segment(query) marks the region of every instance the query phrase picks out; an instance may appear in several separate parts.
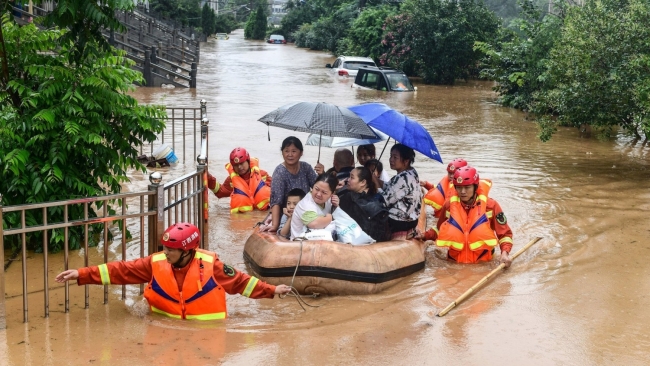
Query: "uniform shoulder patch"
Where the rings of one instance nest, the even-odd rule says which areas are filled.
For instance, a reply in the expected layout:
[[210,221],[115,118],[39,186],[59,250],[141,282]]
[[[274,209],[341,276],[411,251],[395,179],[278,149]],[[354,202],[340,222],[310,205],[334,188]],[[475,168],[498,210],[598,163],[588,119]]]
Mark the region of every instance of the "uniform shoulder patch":
[[496,220],[499,224],[504,225],[507,223],[507,219],[504,213],[502,212],[496,215]]
[[230,277],[231,277],[235,276],[236,272],[234,268],[226,264],[223,264],[223,268],[224,274]]

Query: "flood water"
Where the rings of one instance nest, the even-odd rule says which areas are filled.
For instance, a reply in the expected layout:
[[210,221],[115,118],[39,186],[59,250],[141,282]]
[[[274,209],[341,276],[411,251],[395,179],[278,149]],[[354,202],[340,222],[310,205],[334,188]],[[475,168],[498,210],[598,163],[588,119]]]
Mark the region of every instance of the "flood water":
[[[180,107],[198,107],[200,98],[207,100],[210,128],[209,169],[223,181],[229,152],[236,146],[244,146],[270,173],[281,162],[280,143],[293,132],[267,127],[256,119],[284,104],[297,101],[327,102],[346,106],[372,101],[383,102],[421,122],[431,132],[445,162],[461,156],[494,183],[491,194],[503,207],[515,237],[513,253],[535,237],[544,237],[507,270],[443,318],[434,315],[490,271],[497,264],[461,265],[446,262],[444,252],[428,248],[426,270],[416,273],[382,294],[306,300],[320,307],[302,310],[294,299],[251,300],[238,296],[228,296],[229,320],[211,324],[169,320],[149,314],[134,285],[126,301],[120,301],[120,287],[111,288],[109,305],[103,305],[102,286],[91,287],[89,310],[83,310],[83,287],[71,286],[71,313],[63,313],[63,287],[52,280],[63,267],[61,255],[49,257],[50,318],[43,318],[42,259],[37,253],[28,255],[30,321],[23,325],[20,262],[13,263],[7,274],[7,329],[0,332],[0,365],[147,365],[151,364],[172,365],[328,365],[335,364],[386,365],[520,364],[531,365],[643,365],[650,356],[650,262],[650,218],[650,166],[648,145],[621,134],[609,142],[583,136],[575,129],[560,129],[548,144],[536,139],[537,127],[520,112],[496,105],[490,82],[467,82],[452,87],[419,85],[416,93],[390,93],[350,89],[350,81],[327,74],[324,64],[334,61],[331,56],[286,45],[271,45],[243,40],[243,30],[237,30],[228,41],[211,41],[202,46],[197,89],[139,88],[134,94],[141,102]],[[246,270],[241,254],[252,225],[263,217],[260,213],[230,216],[228,199],[210,198],[210,249],[239,270]],[[418,154],[415,165],[421,178],[437,182],[445,173],[445,166]],[[194,168],[192,164],[162,171],[167,182]],[[315,165],[318,147],[306,146],[303,160]],[[146,187],[146,175],[134,174],[130,191]],[[330,166],[334,149],[322,148],[321,161]],[[102,248],[91,248],[91,261],[98,264]],[[81,266],[83,255],[72,252],[71,266]],[[388,167],[387,153],[381,160]],[[295,134],[305,141],[307,134]]]

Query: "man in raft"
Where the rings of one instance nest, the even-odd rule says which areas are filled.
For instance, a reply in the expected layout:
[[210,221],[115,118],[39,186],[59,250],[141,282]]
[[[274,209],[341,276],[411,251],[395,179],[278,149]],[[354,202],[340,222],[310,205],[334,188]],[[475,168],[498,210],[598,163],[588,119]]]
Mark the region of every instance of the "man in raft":
[[256,158],[251,158],[248,152],[243,147],[236,147],[230,154],[230,163],[226,164],[225,167],[229,175],[222,184],[218,183],[215,177],[208,173],[208,188],[219,198],[231,197],[231,213],[246,212],[254,211],[252,209],[265,210],[269,209],[270,189],[272,178],[267,172],[259,168],[259,160]]
[[57,275],[56,282],[63,282],[76,279],[78,285],[93,284],[134,284],[149,283],[143,292],[152,312],[179,319],[210,320],[227,318],[225,293],[233,294],[237,293],[250,298],[273,298],[275,294],[287,294],[291,287],[284,285],[273,286],[241,272],[221,262],[215,253],[199,249],[200,234],[197,227],[188,223],[177,223],[168,228],[164,233],[161,242],[164,250],[149,256],[129,261],[117,261],[90,267],[67,270]]
[[451,195],[445,202],[441,209],[442,213],[439,218],[437,226],[426,231],[423,236],[423,240],[436,240],[436,247],[448,247],[448,258],[460,263],[475,263],[491,260],[497,243],[500,248],[500,262],[508,266],[512,263],[509,254],[513,244],[512,232],[507,223],[506,217],[497,201],[487,196],[491,186],[487,180],[481,181],[475,168],[467,166],[455,170],[453,177],[454,189],[450,190]]
[[419,183],[428,191],[424,198],[424,203],[431,206],[434,210],[434,215],[436,218],[440,218],[440,214],[444,211],[441,210],[446,200],[446,198],[450,196],[450,191],[453,190],[453,175],[457,169],[467,166],[467,162],[461,158],[457,158],[448,164],[447,169],[447,175],[441,179],[437,186],[433,186],[430,182],[424,180]]

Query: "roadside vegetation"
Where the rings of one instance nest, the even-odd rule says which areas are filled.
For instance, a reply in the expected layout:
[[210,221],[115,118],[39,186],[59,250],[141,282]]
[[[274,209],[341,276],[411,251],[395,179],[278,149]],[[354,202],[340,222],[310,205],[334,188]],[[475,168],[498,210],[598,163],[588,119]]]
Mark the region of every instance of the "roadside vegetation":
[[582,7],[567,0],[407,0],[401,2],[389,0],[289,0],[286,7],[289,11],[282,21],[278,32],[300,47],[328,51],[335,55],[365,56],[373,58],[378,65],[399,68],[410,76],[420,77],[425,83],[450,84],[471,78],[494,79],[501,104],[526,111],[539,124],[541,140],[548,141],[559,126],[591,127],[601,139],[610,137],[619,127],[636,137],[650,138],[650,3],[646,0],[586,0]]
[[[126,58],[124,52],[111,47],[101,34],[102,28],[120,30],[122,26],[114,16],[116,9],[129,9],[134,2],[104,0],[89,2],[82,0],[60,0],[56,9],[45,20],[46,29],[39,29],[33,24],[18,26],[9,12],[5,11],[7,3],[2,1],[2,26],[0,30],[0,190],[2,206],[61,200],[121,192],[121,184],[128,181],[127,170],[138,169],[146,173],[146,168],[136,160],[142,143],[153,142],[164,127],[165,109],[161,106],[141,105],[126,93],[134,88],[134,83],[143,81],[142,74],[131,69],[133,62]],[[62,208],[47,210],[47,221],[51,223],[84,219],[83,205],[71,205],[66,219]],[[56,251],[62,249],[63,229],[48,232],[49,250]],[[21,227],[21,217],[10,213],[3,216],[3,229]],[[28,210],[26,226],[43,223],[42,210]],[[71,249],[79,248],[84,239],[81,230],[70,230]],[[41,232],[28,236],[29,249],[42,250]],[[20,246],[19,236],[10,236],[6,242],[10,246]],[[102,228],[90,227],[91,236]],[[89,216],[96,217],[91,205]]]

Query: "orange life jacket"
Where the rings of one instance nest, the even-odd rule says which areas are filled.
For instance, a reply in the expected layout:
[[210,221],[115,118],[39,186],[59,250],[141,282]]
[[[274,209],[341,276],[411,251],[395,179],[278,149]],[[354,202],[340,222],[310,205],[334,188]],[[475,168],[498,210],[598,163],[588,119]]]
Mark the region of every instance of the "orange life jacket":
[[448,176],[444,176],[440,181],[437,186],[427,192],[427,193],[424,197],[424,203],[430,205],[434,210],[434,216],[439,217],[441,213],[441,209],[445,202],[446,198],[449,194],[450,188],[454,188],[453,183],[449,180]]
[[177,283],[173,273],[172,265],[168,263],[163,251],[152,255],[152,277],[144,293],[152,312],[162,314],[173,318],[186,319],[206,320],[223,319],[227,317],[225,291],[217,282],[213,275],[213,267],[217,254],[197,248],[194,257],[189,264],[189,268],[183,283],[182,292],[179,292]]
[[234,170],[230,163],[226,164],[225,167],[229,174],[233,187],[233,191],[231,195],[231,213],[244,212],[249,212],[256,208],[259,210],[267,210],[269,205],[271,190],[265,183],[267,177],[262,177],[259,166],[259,160],[256,158],[251,158],[249,163],[250,165],[250,177],[248,183],[238,174]]
[[481,180],[476,193],[476,202],[469,212],[465,210],[455,189],[450,192],[449,203],[449,209],[446,213],[448,219],[441,225],[435,245],[442,247],[448,247],[450,251],[456,251],[458,255],[453,255],[459,263],[475,263],[479,261],[488,261],[492,259],[492,251],[499,242],[489,223],[493,212],[486,212],[489,191],[491,186],[491,180]]

